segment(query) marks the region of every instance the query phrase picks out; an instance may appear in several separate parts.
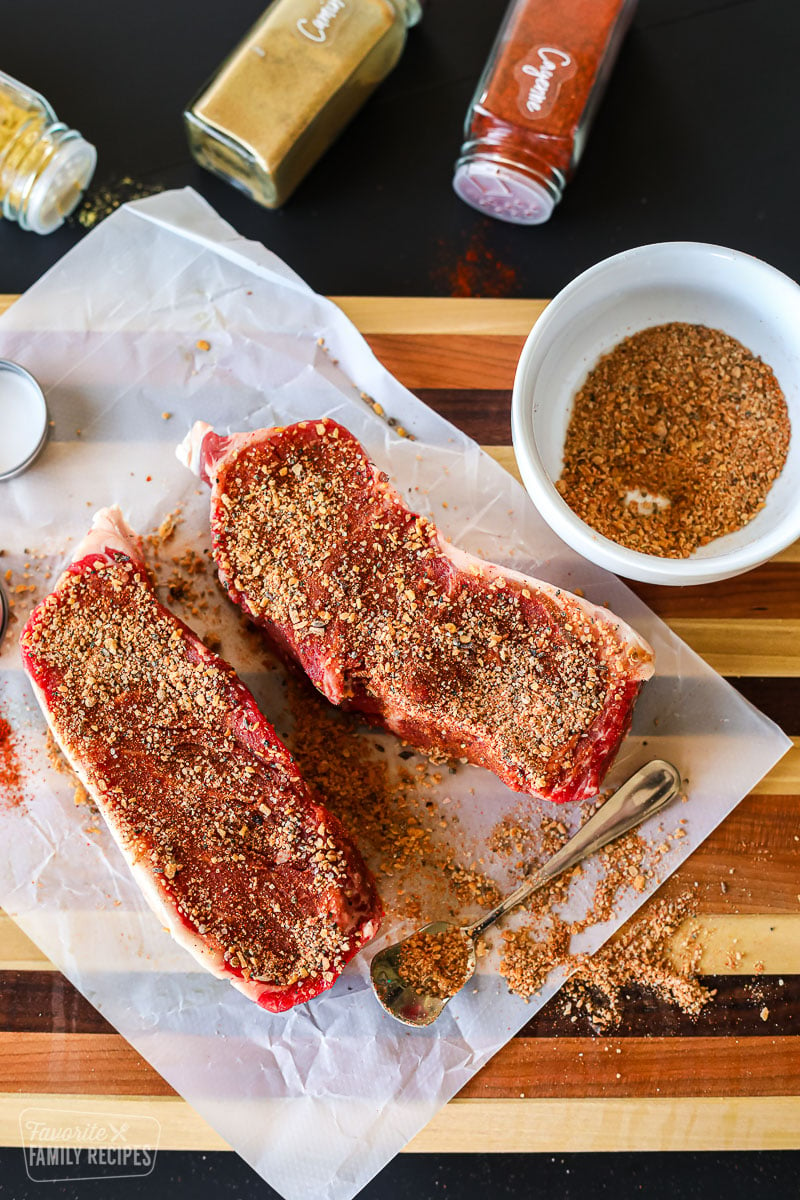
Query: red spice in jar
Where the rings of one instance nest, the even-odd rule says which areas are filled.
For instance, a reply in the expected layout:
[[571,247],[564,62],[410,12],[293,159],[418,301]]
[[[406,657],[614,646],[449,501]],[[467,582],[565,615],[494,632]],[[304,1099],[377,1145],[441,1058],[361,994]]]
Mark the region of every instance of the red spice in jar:
[[579,160],[591,122],[635,8],[636,0],[515,0],[509,8],[467,114],[463,144],[453,180],[456,193],[470,205],[494,217],[518,224],[540,224],[549,218]]

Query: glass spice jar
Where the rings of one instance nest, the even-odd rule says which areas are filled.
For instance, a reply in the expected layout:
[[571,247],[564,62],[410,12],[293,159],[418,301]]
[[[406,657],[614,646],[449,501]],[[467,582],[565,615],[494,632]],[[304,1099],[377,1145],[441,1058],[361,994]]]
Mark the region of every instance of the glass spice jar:
[[19,224],[22,229],[45,235],[58,228],[77,205],[94,172],[97,157],[95,148],[76,131],[59,122],[49,103],[38,93],[0,71],[0,215]]
[[271,209],[282,204],[375,88],[396,65],[405,44],[407,29],[421,17],[420,0],[275,0],[184,113],[191,151],[199,164],[248,193],[255,201]]
[[636,6],[636,0],[512,0],[467,113],[463,143],[453,182],[457,195],[473,207],[493,217],[517,224],[538,224],[548,220],[580,158],[591,123]]

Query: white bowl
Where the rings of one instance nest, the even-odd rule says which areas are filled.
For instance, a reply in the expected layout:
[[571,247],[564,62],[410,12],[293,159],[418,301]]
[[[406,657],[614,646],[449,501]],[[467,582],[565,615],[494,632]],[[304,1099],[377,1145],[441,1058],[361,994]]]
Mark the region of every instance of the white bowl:
[[[762,563],[800,537],[800,286],[774,268],[744,253],[703,243],[675,242],[638,247],[606,259],[577,277],[552,300],[526,340],[516,371],[512,405],[512,440],[524,485],[543,517],[563,540],[589,560],[626,578],[669,585],[700,584],[731,577]],[[554,487],[563,467],[563,447],[574,396],[598,358],[630,334],[651,326],[676,321],[701,324],[727,332],[773,368],[787,401],[793,431],[784,471],[770,490],[765,506],[745,528],[712,541],[683,560],[631,551],[596,532],[570,509]]]

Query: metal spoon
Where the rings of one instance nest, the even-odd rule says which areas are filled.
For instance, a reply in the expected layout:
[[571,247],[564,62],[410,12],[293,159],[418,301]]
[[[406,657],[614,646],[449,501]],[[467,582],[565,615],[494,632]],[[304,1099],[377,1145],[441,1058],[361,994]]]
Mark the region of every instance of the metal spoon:
[[[652,760],[628,779],[556,854],[529,879],[491,911],[469,926],[461,927],[442,921],[430,923],[417,932],[434,935],[457,929],[464,939],[467,951],[467,964],[463,979],[453,994],[462,988],[473,975],[476,966],[475,939],[494,923],[526,900],[534,892],[561,874],[662,809],[678,795],[682,780],[676,768],[664,760]],[[380,951],[371,962],[371,978],[376,997],[391,1016],[410,1026],[427,1026],[437,1019],[451,998],[419,993],[403,979],[399,967],[401,949],[408,937]]]

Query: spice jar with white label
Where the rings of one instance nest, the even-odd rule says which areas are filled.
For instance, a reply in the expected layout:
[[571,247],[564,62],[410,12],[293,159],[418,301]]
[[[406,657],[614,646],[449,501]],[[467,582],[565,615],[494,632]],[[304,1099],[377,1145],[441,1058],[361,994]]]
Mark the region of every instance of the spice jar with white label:
[[581,156],[591,124],[636,6],[636,0],[512,0],[500,29],[467,114],[463,143],[453,179],[454,191],[471,206],[492,217],[518,224],[538,224],[548,220]]
[[199,164],[248,193],[257,202],[272,209],[282,204],[375,88],[395,66],[405,45],[407,29],[420,19],[420,0],[275,0],[183,114],[192,153]]
[[45,235],[58,228],[77,205],[96,167],[96,150],[79,133],[58,120],[50,104],[38,93],[0,71],[0,216],[18,222],[22,229]]

